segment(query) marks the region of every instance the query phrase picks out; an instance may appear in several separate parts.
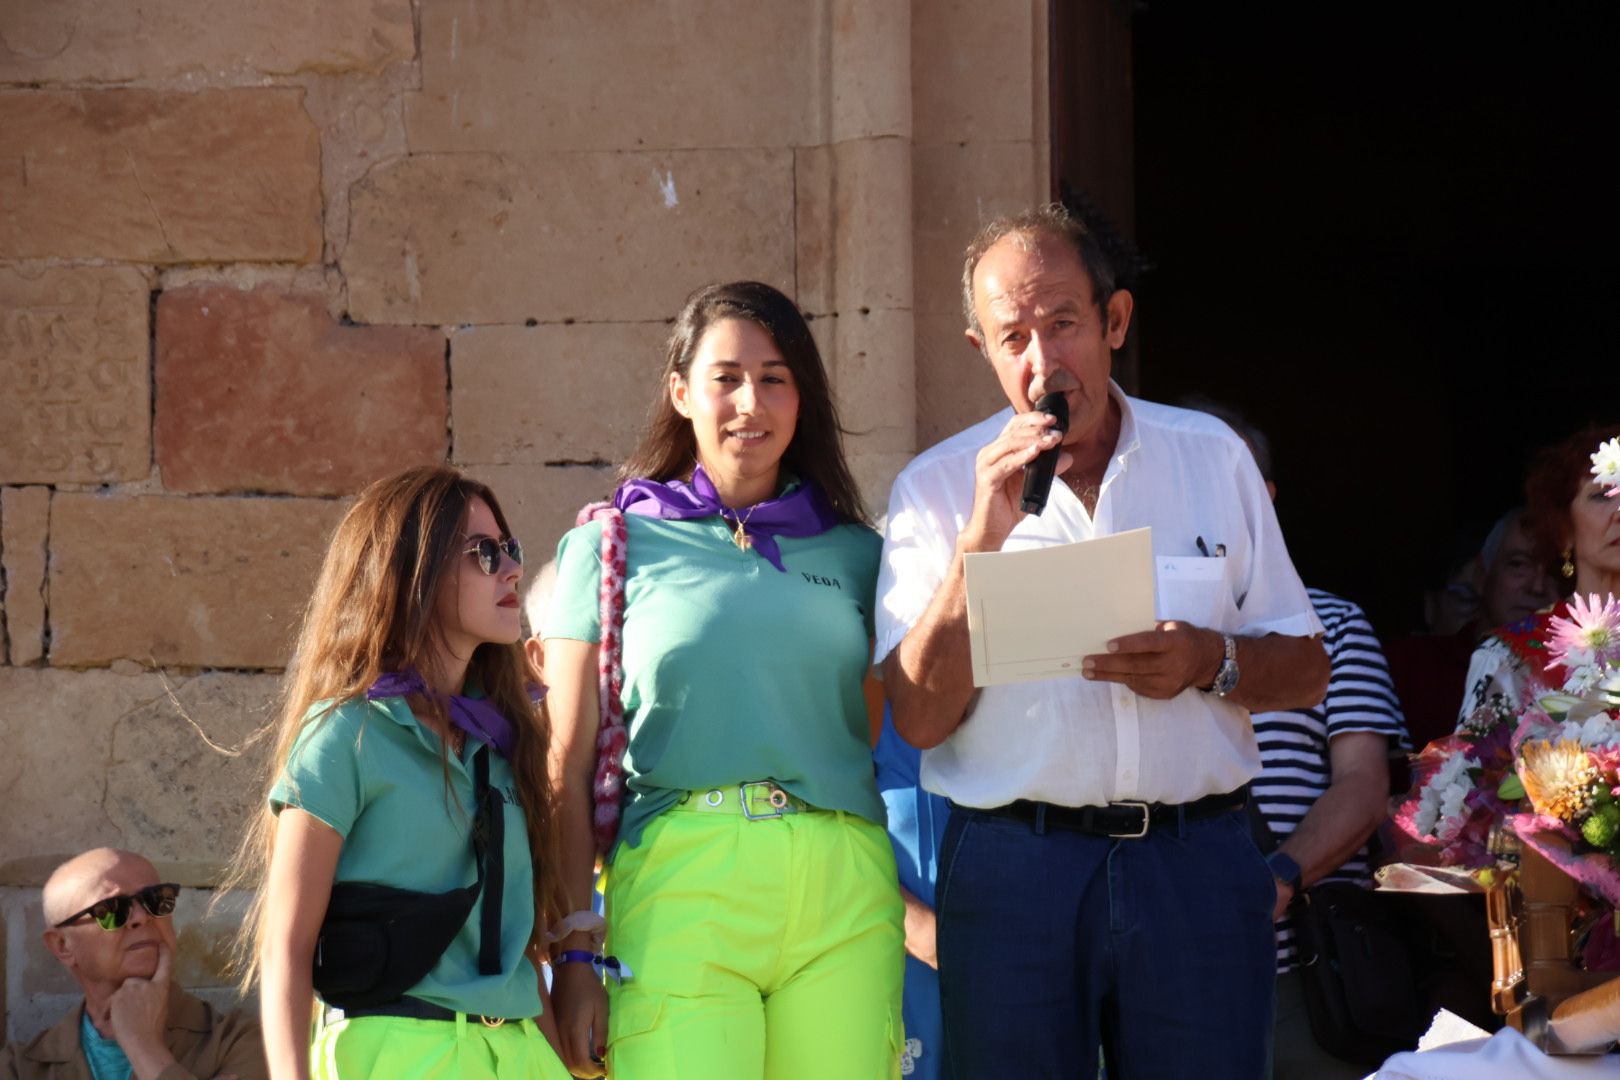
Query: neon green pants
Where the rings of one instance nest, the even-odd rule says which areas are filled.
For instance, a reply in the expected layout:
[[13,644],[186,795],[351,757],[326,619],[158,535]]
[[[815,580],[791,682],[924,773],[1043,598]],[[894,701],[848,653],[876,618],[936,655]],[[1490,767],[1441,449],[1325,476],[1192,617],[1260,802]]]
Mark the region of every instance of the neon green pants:
[[362,1017],[318,1024],[311,1050],[311,1071],[316,1080],[450,1080],[455,1077],[500,1080],[570,1080],[567,1071],[533,1020],[510,1021],[496,1028],[487,1027],[476,1018],[460,1017],[456,1021],[382,1017]]
[[613,1080],[880,1080],[899,1076],[903,966],[903,910],[890,843],[884,829],[854,815],[817,810],[757,822],[680,806],[650,823],[638,847],[618,850],[607,884],[609,947],[634,973],[624,984],[612,984],[607,1063]]

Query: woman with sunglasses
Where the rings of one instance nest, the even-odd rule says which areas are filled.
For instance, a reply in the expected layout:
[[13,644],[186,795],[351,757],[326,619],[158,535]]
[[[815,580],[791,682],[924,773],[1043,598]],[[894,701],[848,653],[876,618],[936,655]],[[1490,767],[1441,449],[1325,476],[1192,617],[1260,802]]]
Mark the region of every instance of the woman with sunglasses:
[[872,769],[863,682],[870,665],[871,607],[881,542],[869,527],[841,448],[841,431],[817,347],[793,302],[768,285],[745,282],[705,287],[690,298],[674,324],[648,430],[614,497],[625,531],[623,632],[600,621],[602,520],[575,528],[559,545],[556,591],[544,628],[556,746],[552,761],[562,835],[562,867],[572,908],[587,907],[594,859],[592,790],[599,730],[598,666],[606,639],[610,658],[622,639],[622,705],[629,741],[622,763],[625,797],[606,882],[607,946],[619,963],[609,1002],[592,960],[597,944],[583,928],[560,942],[554,985],[565,1058],[575,1075],[631,1080],[725,1077],[729,1080],[866,1080],[898,1074],[903,908]]
[[[364,489],[333,535],[298,643],[277,732],[267,810],[253,821],[234,881],[259,886],[242,943],[248,978],[259,972],[267,1057],[275,1078],[459,1076],[564,1079],[534,957],[553,900],[553,828],[545,772],[547,722],[526,691],[517,590],[522,554],[490,489],[446,467],[416,467]],[[310,1019],[316,987],[323,993],[311,1048]]]

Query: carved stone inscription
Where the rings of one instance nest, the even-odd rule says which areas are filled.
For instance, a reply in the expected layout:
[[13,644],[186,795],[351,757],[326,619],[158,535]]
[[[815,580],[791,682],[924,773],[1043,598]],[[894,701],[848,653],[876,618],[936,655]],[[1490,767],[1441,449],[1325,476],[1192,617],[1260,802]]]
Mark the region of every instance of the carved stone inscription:
[[144,478],[150,472],[150,381],[148,357],[148,286],[140,271],[121,268],[48,269],[31,275],[0,268],[0,406],[0,483],[111,482]]

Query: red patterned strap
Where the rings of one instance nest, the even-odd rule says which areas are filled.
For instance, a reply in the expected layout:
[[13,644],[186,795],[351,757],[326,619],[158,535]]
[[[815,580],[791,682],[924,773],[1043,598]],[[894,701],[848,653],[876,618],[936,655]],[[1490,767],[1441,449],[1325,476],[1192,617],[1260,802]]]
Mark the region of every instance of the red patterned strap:
[[1536,681],[1554,689],[1559,689],[1568,676],[1562,667],[1548,667],[1549,656],[1547,648],[1548,629],[1553,618],[1569,618],[1569,607],[1566,599],[1545,611],[1496,629],[1495,634],[1528,669]]
[[598,660],[598,689],[600,716],[597,738],[597,757],[593,788],[593,835],[598,851],[605,855],[611,848],[619,831],[623,785],[623,760],[627,744],[627,733],[621,699],[623,676],[622,652],[627,568],[627,533],[623,514],[610,503],[592,503],[581,509],[576,521],[581,525],[597,519],[602,523],[601,552],[601,580],[599,590],[600,638]]

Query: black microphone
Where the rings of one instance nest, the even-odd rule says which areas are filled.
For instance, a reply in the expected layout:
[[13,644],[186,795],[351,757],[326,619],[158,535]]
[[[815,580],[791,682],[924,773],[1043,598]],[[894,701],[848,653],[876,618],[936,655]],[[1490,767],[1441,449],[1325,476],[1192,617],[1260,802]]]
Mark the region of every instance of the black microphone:
[[[1045,508],[1061,450],[1061,443],[1044,451],[1023,467],[1022,511],[1026,513],[1041,514]],[[1035,403],[1035,410],[1053,416],[1056,422],[1049,430],[1057,432],[1060,437],[1068,430],[1069,412],[1066,398],[1060,393],[1047,393]]]

